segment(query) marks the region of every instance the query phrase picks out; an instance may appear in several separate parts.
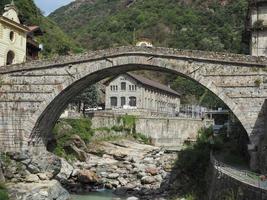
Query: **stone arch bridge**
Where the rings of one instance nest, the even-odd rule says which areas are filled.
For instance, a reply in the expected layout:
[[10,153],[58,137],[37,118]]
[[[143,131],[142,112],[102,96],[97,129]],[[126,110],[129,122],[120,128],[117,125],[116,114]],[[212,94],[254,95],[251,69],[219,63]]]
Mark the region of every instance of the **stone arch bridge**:
[[46,143],[46,137],[51,131],[54,125],[70,99],[78,94],[89,85],[110,76],[129,71],[142,69],[162,71],[184,76],[196,81],[206,87],[221,99],[232,111],[240,121],[244,127],[250,139],[250,147],[251,163],[253,168],[260,163],[266,167],[264,155],[265,148],[264,143],[266,131],[266,121],[267,117],[266,112],[267,84],[267,58],[230,54],[195,51],[187,51],[164,48],[121,47],[118,48],[96,51],[78,55],[61,57],[51,60],[38,61],[16,65],[9,66],[0,68],[0,151],[17,151],[23,149],[33,149],[34,145]]

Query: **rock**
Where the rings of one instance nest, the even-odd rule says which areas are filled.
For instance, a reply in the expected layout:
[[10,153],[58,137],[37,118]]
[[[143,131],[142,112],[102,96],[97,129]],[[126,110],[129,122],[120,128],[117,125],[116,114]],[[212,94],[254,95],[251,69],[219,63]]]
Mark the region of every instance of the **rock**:
[[31,174],[26,177],[26,182],[30,183],[35,182],[36,183],[40,181],[38,180],[40,180],[38,176],[34,174]]
[[62,187],[58,181],[54,180],[50,181],[44,181],[37,183],[18,183],[14,185],[15,184],[7,184],[8,194],[9,192],[10,199],[41,200],[66,200],[70,199],[70,196],[68,192]]
[[124,186],[128,183],[127,180],[121,177],[119,177],[118,180],[122,186]]
[[146,176],[147,174],[146,173],[141,171],[141,173],[140,171],[137,175],[137,178],[141,179],[142,178]]
[[148,168],[146,169],[146,173],[147,173],[153,176],[157,175],[159,172],[157,168],[154,168],[150,167],[152,168]]
[[136,197],[129,197],[125,200],[140,200]]
[[73,169],[71,176],[74,177],[76,177],[78,174],[80,170],[78,169]]
[[74,144],[71,141],[67,143],[64,146],[64,148],[68,155],[69,154],[74,154],[77,159],[83,162],[85,162],[87,159],[87,153],[84,151],[80,149]]
[[156,175],[155,178],[157,182],[162,182],[163,179],[161,175],[159,174],[160,175]]
[[82,170],[78,172],[78,181],[82,183],[97,183],[99,180],[98,176],[96,175],[97,174],[89,170]]
[[146,176],[142,178],[141,181],[142,184],[151,184],[155,182],[156,181],[154,177],[150,176]]
[[118,160],[119,161],[124,161],[126,159],[127,155],[122,153],[117,153],[113,155],[114,159]]
[[38,166],[37,166],[33,164],[29,164],[27,167],[27,170],[31,173],[36,174],[41,172]]
[[40,180],[48,180],[49,179],[46,173],[40,173],[36,175],[38,176]]
[[111,180],[110,183],[113,187],[117,188],[119,185],[119,181],[115,180]]
[[108,175],[108,178],[113,179],[117,179],[119,176],[119,174],[117,173],[112,173]]
[[24,151],[26,150],[19,152],[8,152],[7,155],[13,160],[17,161],[21,161],[29,159],[30,157],[29,151]]
[[67,181],[70,177],[74,169],[73,166],[70,165],[65,159],[61,158],[60,161],[61,159],[61,168],[60,172],[56,175],[56,179],[60,181],[61,182]]

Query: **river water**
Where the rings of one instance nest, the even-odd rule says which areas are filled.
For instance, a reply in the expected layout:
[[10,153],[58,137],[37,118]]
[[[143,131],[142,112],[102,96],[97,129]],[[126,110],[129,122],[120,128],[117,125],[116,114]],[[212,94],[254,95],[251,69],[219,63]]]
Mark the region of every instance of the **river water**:
[[73,197],[70,199],[75,200],[113,200],[117,199],[124,200],[123,198],[117,198],[119,197],[115,195],[111,192],[113,191],[104,190],[103,191],[93,192],[89,193],[91,194],[79,195],[74,195],[70,196]]

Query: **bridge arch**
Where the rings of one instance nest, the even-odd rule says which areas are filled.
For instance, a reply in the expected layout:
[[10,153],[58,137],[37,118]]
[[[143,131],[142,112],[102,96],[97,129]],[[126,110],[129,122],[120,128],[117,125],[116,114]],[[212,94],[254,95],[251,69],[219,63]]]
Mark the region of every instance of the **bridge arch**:
[[[1,134],[6,136],[11,133],[16,137],[20,137],[24,138],[25,143],[19,144],[13,144],[16,142],[8,141],[4,146],[16,145],[20,148],[27,148],[33,140],[43,140],[50,131],[63,110],[71,98],[75,96],[88,86],[110,76],[115,75],[129,71],[140,70],[149,70],[166,72],[180,75],[195,81],[207,88],[222,100],[232,111],[239,120],[247,132],[252,144],[257,146],[265,132],[266,107],[265,102],[267,94],[264,85],[267,73],[266,66],[267,60],[248,56],[229,54],[224,54],[196,51],[184,51],[172,49],[160,48],[126,47],[111,49],[93,52],[81,55],[62,57],[49,61],[42,61],[11,66],[5,69],[0,69],[2,83],[0,99],[0,106],[7,111],[0,114],[2,121],[0,125]],[[15,118],[19,121],[13,122]]]

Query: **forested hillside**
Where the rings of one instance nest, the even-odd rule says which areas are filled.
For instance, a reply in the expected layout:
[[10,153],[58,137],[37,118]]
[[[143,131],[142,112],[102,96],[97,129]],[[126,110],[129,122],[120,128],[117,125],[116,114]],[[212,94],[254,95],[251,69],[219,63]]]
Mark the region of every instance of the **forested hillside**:
[[242,34],[247,7],[247,0],[149,0],[77,0],[67,6],[60,8],[50,15],[50,18],[57,22],[61,28],[78,42],[82,44],[84,48],[91,49],[100,49],[117,46],[134,44],[139,38],[147,38],[151,40],[155,46],[171,47],[185,49],[194,49],[216,51],[227,51],[237,53],[242,53],[247,52],[247,47],[242,42]]
[[[38,38],[39,42],[44,44],[44,50],[41,54],[46,57],[51,56],[55,54],[65,54],[69,51],[77,52],[81,51],[76,42],[75,42],[60,29],[55,22],[43,16],[39,8],[38,9],[32,0],[14,0],[14,2],[17,7],[19,11],[20,20],[26,25],[39,25],[45,33],[42,37]],[[11,2],[10,0],[0,0],[0,11],[3,11],[5,5]]]

